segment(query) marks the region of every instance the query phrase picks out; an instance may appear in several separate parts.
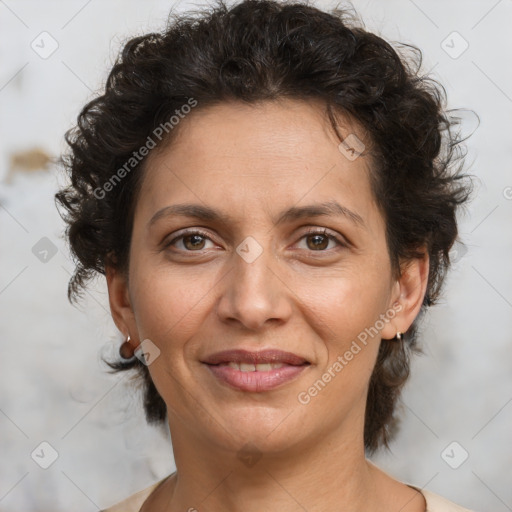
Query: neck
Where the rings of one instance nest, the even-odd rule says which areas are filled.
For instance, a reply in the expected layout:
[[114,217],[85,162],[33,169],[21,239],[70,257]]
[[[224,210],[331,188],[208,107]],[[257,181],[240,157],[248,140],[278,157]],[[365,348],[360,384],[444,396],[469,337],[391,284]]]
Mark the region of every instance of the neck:
[[[213,447],[211,442],[206,442],[178,429],[172,433],[175,462],[179,469],[155,495],[154,510],[208,510],[214,512],[258,512],[262,510],[277,509],[283,512],[295,512],[299,510],[343,510],[347,512],[358,512],[371,509],[385,509],[379,492],[381,476],[378,469],[365,459],[363,440],[354,435],[314,438],[280,452],[264,453],[254,452],[240,459],[235,452]],[[148,504],[147,511],[154,509]]]

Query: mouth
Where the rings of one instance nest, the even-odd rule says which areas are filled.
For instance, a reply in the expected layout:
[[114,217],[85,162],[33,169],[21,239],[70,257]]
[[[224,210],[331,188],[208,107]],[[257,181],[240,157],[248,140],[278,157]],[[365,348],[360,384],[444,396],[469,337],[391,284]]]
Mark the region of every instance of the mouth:
[[232,361],[225,363],[220,363],[216,365],[211,365],[214,366],[223,367],[227,366],[236,370],[243,372],[266,372],[288,366],[300,366],[307,365],[310,363],[303,363],[303,365],[291,365],[283,362],[271,363],[260,363],[256,364],[250,363],[239,363]]
[[258,392],[269,391],[285,384],[298,377],[311,363],[298,355],[278,350],[268,350],[260,352],[252,352],[244,350],[231,350],[214,354],[203,361],[210,373],[221,383],[232,389],[251,392]]
[[227,350],[215,353],[205,358],[202,362],[210,365],[229,364],[229,363],[258,365],[265,364],[281,364],[297,366],[309,363],[305,358],[293,353],[274,349],[269,349],[261,351],[252,351],[241,349],[235,349],[231,350]]

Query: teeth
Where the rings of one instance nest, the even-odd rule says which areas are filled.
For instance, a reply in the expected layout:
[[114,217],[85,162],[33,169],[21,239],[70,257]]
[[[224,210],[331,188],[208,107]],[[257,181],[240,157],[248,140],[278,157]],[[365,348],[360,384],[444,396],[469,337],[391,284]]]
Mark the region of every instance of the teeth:
[[271,363],[267,363],[265,364],[257,364],[256,366],[256,370],[259,371],[269,371],[272,369],[272,365]]
[[285,365],[282,363],[263,363],[259,364],[243,363],[230,362],[228,363],[222,363],[223,366],[228,366],[237,370],[244,372],[257,371],[264,372],[283,367]]

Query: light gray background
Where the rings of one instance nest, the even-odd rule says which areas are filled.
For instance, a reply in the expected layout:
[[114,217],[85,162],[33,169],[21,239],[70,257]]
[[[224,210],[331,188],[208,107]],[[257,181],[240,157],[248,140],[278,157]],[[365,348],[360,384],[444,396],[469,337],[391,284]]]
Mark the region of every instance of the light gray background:
[[[512,73],[510,62],[512,43],[512,1],[425,1],[420,0],[368,1],[353,1],[368,28],[391,40],[415,44],[424,51],[424,67],[445,84],[452,107],[474,109],[482,120],[469,143],[468,165],[477,178],[476,196],[460,223],[462,237],[468,249],[449,278],[443,303],[430,311],[423,324],[424,355],[414,360],[413,375],[403,394],[403,427],[389,453],[383,452],[373,460],[397,478],[438,493],[475,510],[512,511],[512,377],[511,336],[512,328],[512,180],[511,155]],[[53,167],[49,172],[15,173],[11,183],[0,182],[0,231],[2,238],[0,261],[0,455],[0,511],[97,510],[122,499],[175,470],[167,433],[145,425],[139,396],[124,376],[108,376],[98,356],[112,352],[121,339],[110,317],[105,284],[98,279],[79,309],[67,303],[66,288],[73,265],[61,235],[64,226],[53,204],[53,195],[63,179]],[[0,180],[7,176],[10,154],[39,146],[55,156],[64,149],[63,132],[73,124],[80,108],[100,90],[121,44],[127,37],[163,27],[171,3],[162,1],[72,1],[0,0]],[[58,42],[58,50],[45,60],[30,47],[44,30]],[[47,469],[40,468],[30,456],[45,441],[58,452],[58,459]],[[49,238],[59,251],[44,264],[32,251],[43,236]],[[464,129],[468,134],[476,127],[472,114],[466,114]],[[454,59],[464,43],[454,30],[470,45],[466,51]],[[466,451],[470,457],[456,469],[449,467],[461,461]],[[335,7],[335,2],[317,2],[318,7]],[[194,5],[181,3],[180,10]],[[444,451],[455,440],[455,448]]]

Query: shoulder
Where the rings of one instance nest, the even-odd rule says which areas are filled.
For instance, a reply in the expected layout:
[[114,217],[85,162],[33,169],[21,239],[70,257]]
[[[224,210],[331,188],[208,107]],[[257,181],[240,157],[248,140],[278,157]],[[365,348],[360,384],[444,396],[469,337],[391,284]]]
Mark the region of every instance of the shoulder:
[[469,509],[465,508],[450,501],[430,491],[420,489],[412,485],[408,484],[410,486],[422,493],[425,498],[426,504],[426,512],[474,512]]
[[[168,476],[161,480],[142,490],[137,492],[124,500],[106,509],[99,512],[139,512],[144,502],[149,496]],[[424,490],[410,484],[406,484],[422,493],[425,498],[427,508],[425,512],[475,512],[456,504],[430,491]]]
[[139,512],[144,502],[149,496],[156,488],[161,483],[169,477],[166,477],[161,480],[144,489],[139,491],[122,501],[106,509],[101,510],[100,512]]

